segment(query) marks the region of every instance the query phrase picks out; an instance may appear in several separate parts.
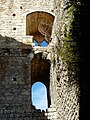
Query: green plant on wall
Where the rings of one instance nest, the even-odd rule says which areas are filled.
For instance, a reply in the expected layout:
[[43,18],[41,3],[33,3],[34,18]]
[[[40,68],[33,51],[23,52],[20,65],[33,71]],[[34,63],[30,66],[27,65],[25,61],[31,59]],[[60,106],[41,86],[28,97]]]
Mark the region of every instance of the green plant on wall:
[[[62,44],[60,44],[57,50],[58,52],[58,54],[62,59],[65,64],[67,64],[68,70],[68,75],[71,76],[75,76],[76,74],[79,70],[77,66],[79,59],[80,55],[79,57],[78,44],[78,37],[80,33],[79,28],[79,17],[78,17],[80,12],[80,8],[79,10],[78,7],[77,2],[73,1],[75,2],[70,2],[69,5],[67,5],[64,11],[65,13],[63,14],[65,14],[63,19],[65,23],[64,28],[64,37],[61,39],[59,39],[63,41]],[[72,77],[69,78],[72,79]]]

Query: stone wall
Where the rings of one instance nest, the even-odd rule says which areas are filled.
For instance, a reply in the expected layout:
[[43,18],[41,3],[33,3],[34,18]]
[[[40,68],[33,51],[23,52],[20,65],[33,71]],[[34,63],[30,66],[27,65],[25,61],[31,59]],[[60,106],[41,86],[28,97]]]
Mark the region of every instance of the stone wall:
[[[33,41],[32,36],[26,36],[26,15],[32,12],[37,11],[44,11],[50,13],[52,13],[53,5],[53,0],[48,1],[46,0],[42,1],[42,0],[37,1],[29,0],[22,1],[20,0],[15,1],[3,0],[5,1],[0,1],[0,7],[1,5],[0,12],[0,48],[1,46],[0,53],[0,62],[1,60],[0,69],[0,79],[1,83],[0,88],[1,92],[0,97],[1,95],[0,111],[1,111],[0,115],[0,119],[25,119],[34,119],[32,118],[31,117],[31,83],[30,78],[31,80],[30,59],[30,54],[34,45]],[[28,116],[28,118],[25,118],[25,116]],[[38,112],[37,110],[36,113]]]
[[[17,45],[23,46],[23,44],[21,44],[14,39],[9,37],[7,37],[7,44],[4,40],[6,39],[6,38],[1,36],[0,37],[1,44],[0,51],[0,119],[3,120],[5,119],[9,120],[10,119],[14,120],[21,119],[28,119],[30,118],[31,110],[31,94],[30,73],[30,58],[28,61],[27,54],[27,50],[29,50],[29,54],[31,50],[31,46],[30,45],[28,49],[27,46],[25,46],[22,48],[18,47]],[[10,41],[12,41],[12,45],[10,46],[9,46]],[[6,46],[2,46],[5,45],[6,44]],[[17,47],[15,47],[16,45]],[[26,52],[23,52],[24,51]]]
[[[79,24],[79,20],[77,16],[76,18],[76,12],[78,17],[80,12],[79,9],[81,4],[79,3],[81,2],[63,1],[55,1],[54,11],[56,18],[56,19],[53,32],[53,44],[55,39],[56,41],[56,45],[55,43],[54,49],[52,53],[51,64],[52,62],[51,71],[51,88],[54,88],[52,89],[51,90],[51,96],[53,96],[52,102],[53,100],[53,106],[56,106],[57,115],[57,119],[64,120],[74,120],[74,119],[78,120],[79,118],[79,108],[80,110],[79,104],[80,100],[79,99],[80,95],[79,84],[79,67],[78,65],[80,57],[79,56],[77,36],[79,36],[80,32]],[[78,28],[78,31],[74,32],[77,34],[74,34],[73,30],[77,30]]]
[[[16,41],[15,39],[8,37],[4,37],[0,36],[1,40],[0,38],[1,45],[0,43],[0,120],[18,120],[16,119],[23,120],[30,120],[30,119],[34,120],[38,120],[43,119],[47,120],[48,113],[46,116],[44,110],[42,113],[41,110],[38,110],[32,106],[31,93],[31,69],[30,71],[31,66],[31,62],[32,58],[30,54],[32,53],[32,46],[30,45],[26,45]],[[12,40],[12,44],[10,43]],[[8,41],[5,41],[6,40]]]
[[[14,1],[6,0],[1,0],[0,3],[1,8],[0,9],[0,119],[3,120],[18,120],[16,119],[23,120],[27,120],[31,119],[32,120],[48,119],[53,120],[79,120],[80,98],[79,79],[79,67],[78,63],[80,58],[78,48],[79,42],[80,31],[79,20],[80,8],[81,4],[79,1],[75,1],[67,0],[69,1],[61,0],[37,0],[39,1],[33,0],[12,0]],[[43,59],[49,59],[51,63],[50,70],[50,90],[51,104],[46,113],[40,111],[33,108],[31,100],[31,70],[30,68],[32,59],[34,54],[40,53],[41,51]],[[48,47],[44,48],[42,47],[35,47],[33,40],[33,36],[26,36],[26,15],[35,11],[44,11],[49,13],[55,16],[55,19],[51,37],[52,41],[50,42]]]
[[38,0],[38,3],[36,0],[32,1],[34,0],[15,0],[11,1],[7,0],[1,0],[0,3],[1,8],[0,9],[0,31],[1,35],[5,36],[9,36],[15,38],[17,38],[19,36],[26,36],[26,15],[32,12],[37,11],[43,11],[48,12],[54,14],[51,12],[53,8],[53,0],[47,1],[49,0]]

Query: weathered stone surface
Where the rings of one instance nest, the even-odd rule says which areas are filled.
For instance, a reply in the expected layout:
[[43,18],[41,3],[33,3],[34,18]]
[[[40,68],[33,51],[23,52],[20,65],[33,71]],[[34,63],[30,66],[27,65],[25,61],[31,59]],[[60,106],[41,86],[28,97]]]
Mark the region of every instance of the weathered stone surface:
[[[78,62],[79,54],[77,48],[77,44],[76,37],[73,31],[74,27],[77,28],[73,24],[74,22],[78,24],[77,20],[74,17],[76,13],[77,7],[79,8],[80,3],[62,0],[22,0],[13,1],[9,0],[1,0],[0,3],[1,8],[0,9],[0,120],[79,120],[79,109],[80,104],[79,97],[80,90],[79,92],[78,75]],[[31,88],[33,83],[42,79],[43,78],[42,82],[46,85],[48,94],[48,103],[49,108],[45,112],[37,109],[32,105],[31,94]],[[48,39],[48,34],[44,33],[46,29],[50,30],[49,32],[48,30],[50,40],[45,40],[50,44],[47,47],[35,46],[34,39],[36,38],[35,35],[39,38],[36,42],[40,42],[40,39],[44,40],[46,35]],[[27,22],[31,25],[26,27],[27,20],[26,16],[30,14],[30,13],[36,13],[35,19],[31,19],[30,24],[29,21]],[[42,18],[43,20],[45,24],[41,24],[41,28],[37,27],[37,23],[39,23]],[[40,31],[42,27],[42,34],[40,38],[38,31]],[[48,26],[48,22],[44,20],[48,20],[52,26]],[[53,17],[49,20],[48,15]],[[42,13],[40,17],[39,13]],[[52,25],[52,21],[54,22]]]

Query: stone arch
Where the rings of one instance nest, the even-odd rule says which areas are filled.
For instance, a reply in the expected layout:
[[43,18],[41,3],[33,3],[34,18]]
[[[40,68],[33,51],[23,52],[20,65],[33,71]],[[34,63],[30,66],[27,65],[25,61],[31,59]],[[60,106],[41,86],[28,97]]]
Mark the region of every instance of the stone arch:
[[46,86],[47,90],[48,105],[48,107],[49,107],[51,103],[50,96],[50,92],[49,88],[50,84],[50,61],[45,59],[42,59],[42,53],[38,53],[34,55],[34,57],[31,62],[31,86],[36,82],[41,82]]
[[51,14],[47,12],[41,11],[37,11],[30,13],[26,15],[26,35],[30,35],[33,36],[33,37],[39,44],[40,45],[44,39],[46,41],[49,43],[51,40],[52,29],[54,20],[55,17]]

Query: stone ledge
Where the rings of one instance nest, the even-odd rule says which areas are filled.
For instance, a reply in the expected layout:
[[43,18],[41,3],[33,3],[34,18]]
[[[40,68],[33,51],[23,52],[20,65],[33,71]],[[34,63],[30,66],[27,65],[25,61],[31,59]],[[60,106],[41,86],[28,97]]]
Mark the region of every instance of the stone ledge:
[[17,39],[21,42],[25,44],[29,45],[33,43],[33,36],[18,36]]

